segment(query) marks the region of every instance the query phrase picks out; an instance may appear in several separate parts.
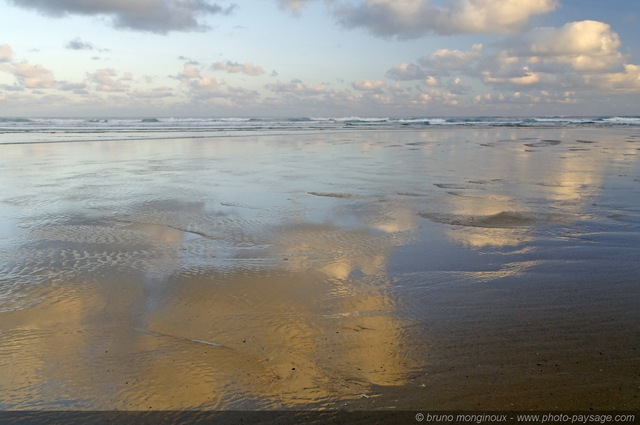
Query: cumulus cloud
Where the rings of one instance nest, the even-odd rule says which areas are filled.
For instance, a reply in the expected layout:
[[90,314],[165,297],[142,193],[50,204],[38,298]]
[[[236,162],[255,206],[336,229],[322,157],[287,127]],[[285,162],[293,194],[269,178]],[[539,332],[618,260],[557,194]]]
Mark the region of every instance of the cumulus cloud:
[[397,65],[396,65],[387,71],[386,76],[394,80],[403,81],[414,80],[418,80],[422,79],[426,77],[425,71],[420,67],[412,63],[402,63]]
[[578,71],[592,71],[621,70],[624,59],[619,50],[621,43],[618,35],[612,31],[609,25],[602,22],[586,20],[587,21],[571,22],[566,24],[560,28],[538,28],[513,41],[514,46],[507,51],[513,56],[526,57],[531,64],[555,62],[563,63]]
[[166,33],[170,31],[195,31],[209,29],[203,24],[198,20],[204,15],[219,14],[230,14],[236,5],[232,5],[225,8],[217,4],[204,0],[93,0],[89,1],[67,0],[9,0],[9,2],[21,7],[35,10],[49,16],[60,17],[72,14],[76,15],[107,16],[115,27],[159,33]]
[[[621,43],[619,37],[608,24],[596,21],[569,22],[558,28],[536,28],[494,44],[488,49],[478,44],[465,51],[459,50],[439,49],[417,61],[425,68],[411,68],[406,64],[399,64],[387,73],[389,77],[397,79],[411,79],[411,75],[424,75],[456,78],[461,75],[475,78],[490,86],[513,89],[519,92],[526,90],[611,90],[640,90],[636,66],[625,63],[626,58],[620,51]],[[455,80],[450,80],[446,85],[453,92],[460,93],[466,90],[466,86],[455,84]],[[434,85],[436,81],[423,80],[428,85]]]
[[7,44],[4,44],[0,45],[0,63],[6,62],[10,62],[12,59],[13,55],[13,51],[11,47]]
[[368,0],[358,5],[344,5],[336,7],[335,12],[341,24],[348,28],[364,27],[375,35],[383,37],[416,38],[429,33],[434,33],[446,35],[464,33],[482,34],[487,33],[509,34],[521,31],[532,16],[547,13],[559,6],[556,0],[446,0],[443,6],[435,5],[429,0]]
[[225,61],[227,62],[217,62],[211,65],[211,70],[223,70],[229,73],[241,73],[252,76],[256,76],[266,73],[262,67],[255,65],[251,63],[245,63],[241,64],[236,62]]
[[506,84],[514,86],[540,86],[568,88],[588,88],[596,80],[601,88],[608,82],[612,83],[622,80],[633,83],[632,69],[625,64],[625,57],[619,50],[621,43],[617,34],[611,30],[609,25],[601,22],[588,20],[568,23],[559,28],[537,28],[510,40],[503,45],[501,50],[483,63],[482,75],[485,82],[493,84]]

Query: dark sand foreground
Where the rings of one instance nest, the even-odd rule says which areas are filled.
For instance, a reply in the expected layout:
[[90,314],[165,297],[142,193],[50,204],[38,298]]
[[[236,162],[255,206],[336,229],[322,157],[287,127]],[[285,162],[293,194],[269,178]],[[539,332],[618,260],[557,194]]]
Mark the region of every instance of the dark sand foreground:
[[640,409],[640,131],[632,128],[458,128],[421,131],[360,131],[218,138],[12,145],[0,145],[0,409],[106,410],[191,409],[384,409],[413,410]]

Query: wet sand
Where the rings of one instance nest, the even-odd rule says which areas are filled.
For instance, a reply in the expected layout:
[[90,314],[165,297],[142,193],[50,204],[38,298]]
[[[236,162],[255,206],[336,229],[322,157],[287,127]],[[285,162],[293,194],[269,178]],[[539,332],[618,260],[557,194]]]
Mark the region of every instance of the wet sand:
[[99,410],[237,410],[282,409],[413,410],[640,409],[640,160],[640,133],[634,128],[460,128],[401,131],[351,131],[191,139],[0,145],[0,409]]

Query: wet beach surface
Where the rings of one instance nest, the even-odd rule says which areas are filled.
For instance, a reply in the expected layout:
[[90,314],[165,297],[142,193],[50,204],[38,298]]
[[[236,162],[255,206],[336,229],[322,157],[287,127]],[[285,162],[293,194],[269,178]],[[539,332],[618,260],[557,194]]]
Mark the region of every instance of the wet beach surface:
[[100,410],[413,409],[514,410],[539,409],[640,409],[640,132],[633,128],[593,128],[468,128],[395,131],[351,131],[166,140],[130,140],[70,143],[0,145],[0,409]]

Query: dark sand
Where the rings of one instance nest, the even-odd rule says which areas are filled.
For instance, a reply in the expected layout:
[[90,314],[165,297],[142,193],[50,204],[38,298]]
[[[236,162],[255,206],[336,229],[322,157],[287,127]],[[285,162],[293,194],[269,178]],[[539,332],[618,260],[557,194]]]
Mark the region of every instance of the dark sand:
[[634,128],[458,129],[418,131],[360,131],[223,138],[10,145],[0,147],[0,409],[108,410],[189,409],[380,409],[413,410],[640,409],[640,137]]

